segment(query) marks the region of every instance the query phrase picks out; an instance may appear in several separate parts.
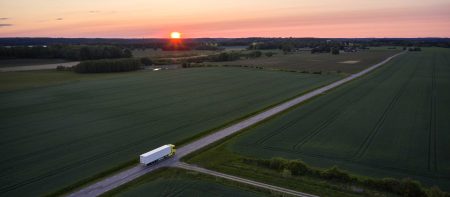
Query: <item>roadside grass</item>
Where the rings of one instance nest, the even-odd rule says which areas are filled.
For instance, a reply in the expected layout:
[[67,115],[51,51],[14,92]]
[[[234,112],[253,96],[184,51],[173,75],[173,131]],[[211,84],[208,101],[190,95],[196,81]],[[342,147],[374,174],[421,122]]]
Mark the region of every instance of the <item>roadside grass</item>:
[[147,174],[115,189],[101,195],[102,197],[111,196],[166,196],[170,195],[195,196],[234,196],[238,197],[243,196],[270,196],[276,194],[270,191],[231,181],[224,179],[202,174],[201,173],[175,168],[162,168],[150,174]]
[[[350,186],[338,182],[325,180],[307,176],[293,176],[290,172],[273,170],[258,166],[245,163],[244,160],[249,158],[233,153],[226,149],[225,144],[228,142],[221,142],[221,143],[197,155],[193,154],[184,159],[186,162],[197,165],[220,172],[265,183],[298,191],[312,194],[320,196],[386,196],[388,193],[363,188],[357,185]],[[239,137],[238,133],[235,137]]]

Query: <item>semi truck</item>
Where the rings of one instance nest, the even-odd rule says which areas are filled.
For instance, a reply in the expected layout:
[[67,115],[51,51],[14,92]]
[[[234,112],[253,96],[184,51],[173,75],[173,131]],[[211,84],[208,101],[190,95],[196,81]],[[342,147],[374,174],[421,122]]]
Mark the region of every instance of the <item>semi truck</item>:
[[176,152],[175,145],[169,144],[167,144],[143,154],[140,155],[140,163],[146,165],[150,165],[166,158],[169,157],[173,156],[175,153]]

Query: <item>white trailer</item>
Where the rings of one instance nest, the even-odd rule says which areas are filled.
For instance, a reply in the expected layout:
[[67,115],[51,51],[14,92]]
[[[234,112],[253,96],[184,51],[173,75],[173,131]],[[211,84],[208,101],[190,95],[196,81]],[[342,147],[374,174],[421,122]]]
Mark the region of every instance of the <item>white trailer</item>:
[[160,147],[148,152],[141,155],[140,156],[140,163],[146,165],[156,162],[163,159],[174,155],[176,150],[174,145],[170,144],[168,144]]

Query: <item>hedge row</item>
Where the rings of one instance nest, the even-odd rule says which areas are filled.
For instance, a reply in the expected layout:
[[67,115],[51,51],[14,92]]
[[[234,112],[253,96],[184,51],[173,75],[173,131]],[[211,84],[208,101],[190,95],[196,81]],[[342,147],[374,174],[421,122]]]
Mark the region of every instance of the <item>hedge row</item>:
[[391,178],[377,179],[370,178],[362,179],[352,176],[350,174],[335,167],[323,170],[313,168],[309,166],[302,161],[298,160],[287,160],[282,158],[262,159],[244,158],[243,162],[248,164],[255,165],[274,170],[285,173],[285,171],[289,171],[293,176],[308,176],[328,180],[334,181],[346,184],[349,183],[361,185],[365,187],[395,194],[402,196],[415,197],[431,196],[436,197],[449,197],[450,193],[443,192],[437,187],[433,187],[428,189],[423,187],[419,182],[409,179],[404,179],[400,180]]
[[140,69],[143,65],[139,59],[128,58],[126,59],[109,59],[101,60],[85,61],[80,63],[74,67],[74,71],[78,73],[98,73],[119,72],[123,72],[136,70]]

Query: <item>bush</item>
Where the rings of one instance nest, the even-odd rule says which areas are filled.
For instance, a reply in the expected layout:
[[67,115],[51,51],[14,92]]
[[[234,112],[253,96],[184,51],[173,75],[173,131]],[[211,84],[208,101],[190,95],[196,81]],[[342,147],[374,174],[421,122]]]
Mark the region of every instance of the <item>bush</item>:
[[332,50],[332,54],[335,55],[339,55],[340,53],[339,48],[333,48]]
[[233,53],[227,53],[223,52],[225,53],[221,53],[217,55],[214,55],[210,57],[210,61],[216,62],[227,61],[231,61],[238,60],[240,58],[240,54],[232,52]]
[[82,62],[79,64],[75,66],[74,71],[78,73],[98,73],[119,72],[123,72],[136,70],[141,69],[142,65],[141,61],[137,59],[133,59],[129,58],[130,59],[115,59],[87,61]]
[[73,67],[67,67],[60,65],[56,67],[56,70],[59,71],[72,71],[73,69]]
[[67,69],[65,68],[67,67],[63,66],[60,65],[56,67],[56,70],[61,71],[63,71]]
[[383,179],[370,179],[363,182],[366,186],[376,189],[386,191],[388,191],[392,193],[404,196],[412,197],[416,197],[427,196],[427,195],[422,189],[422,187],[419,182],[411,180],[412,179],[405,179],[399,180],[391,178],[385,178]]
[[309,166],[308,166],[303,162],[298,160],[294,160],[289,162],[287,168],[291,171],[293,175],[305,175],[310,173],[311,171]]
[[247,55],[247,57],[252,58],[257,58],[262,56],[262,52],[260,51],[253,51]]
[[150,66],[154,63],[153,62],[150,58],[146,57],[142,57],[144,58],[140,58],[140,62],[144,65],[146,66]]
[[245,158],[242,162],[252,165],[256,165],[277,171],[281,173],[283,177],[308,175],[309,176],[342,183],[346,183],[357,184],[369,188],[408,197],[420,197],[424,196],[441,197],[446,197],[450,196],[448,193],[442,192],[438,187],[433,187],[425,192],[425,191],[419,182],[408,179],[404,179],[400,180],[391,178],[377,179],[368,178],[363,180],[350,176],[347,172],[343,171],[336,167],[334,167],[325,170],[313,169],[303,162],[299,160],[287,160],[282,158],[262,159]]
[[400,193],[401,195],[409,197],[418,197],[427,196],[426,194],[422,189],[422,187],[419,182],[411,180],[412,179],[403,179],[401,182]]
[[335,166],[331,168],[324,171],[320,173],[320,176],[325,179],[332,180],[336,180],[344,182],[350,182],[352,179],[348,173],[342,171]]
[[286,160],[281,158],[274,158],[270,160],[269,167],[272,169],[276,170],[280,170],[284,169],[284,167],[286,164]]
[[277,53],[270,52],[266,52],[265,55],[267,57],[271,57]]
[[450,197],[450,195],[440,190],[438,187],[434,186],[432,187],[426,192],[428,197]]

